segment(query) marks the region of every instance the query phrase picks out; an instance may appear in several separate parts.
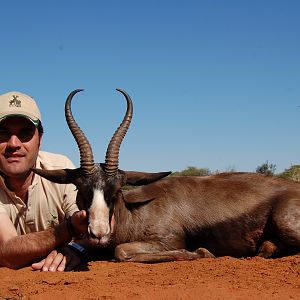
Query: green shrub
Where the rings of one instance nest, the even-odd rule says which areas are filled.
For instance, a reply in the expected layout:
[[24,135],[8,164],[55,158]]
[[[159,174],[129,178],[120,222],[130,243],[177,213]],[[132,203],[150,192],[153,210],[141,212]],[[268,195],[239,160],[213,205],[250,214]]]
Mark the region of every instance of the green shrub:
[[300,181],[300,165],[292,165],[289,169],[285,169],[285,171],[278,176],[286,178],[296,181]]
[[198,168],[191,166],[190,166],[185,169],[181,171],[172,173],[171,176],[206,176],[211,175],[211,171],[209,169],[205,168]]
[[274,164],[269,164],[268,161],[267,162],[261,165],[256,168],[256,173],[264,174],[269,176],[273,176],[275,173],[276,169],[276,165]]

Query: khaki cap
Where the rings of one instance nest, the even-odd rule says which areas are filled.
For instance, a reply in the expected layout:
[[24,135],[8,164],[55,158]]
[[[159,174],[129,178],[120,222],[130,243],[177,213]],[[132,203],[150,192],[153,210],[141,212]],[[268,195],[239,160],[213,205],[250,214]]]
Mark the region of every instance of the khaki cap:
[[13,116],[22,116],[30,120],[37,126],[41,120],[41,114],[39,109],[34,99],[28,95],[18,92],[9,92],[5,94],[0,95],[0,121],[8,117]]

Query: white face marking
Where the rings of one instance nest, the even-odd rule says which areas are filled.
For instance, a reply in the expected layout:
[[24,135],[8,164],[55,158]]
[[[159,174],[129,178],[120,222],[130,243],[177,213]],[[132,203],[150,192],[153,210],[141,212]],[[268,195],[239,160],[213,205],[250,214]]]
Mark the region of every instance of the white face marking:
[[96,190],[98,189],[94,190],[94,195],[91,206],[89,210],[89,229],[96,237],[100,239],[110,234],[109,213],[109,208],[106,203],[104,199],[104,194],[102,190]]

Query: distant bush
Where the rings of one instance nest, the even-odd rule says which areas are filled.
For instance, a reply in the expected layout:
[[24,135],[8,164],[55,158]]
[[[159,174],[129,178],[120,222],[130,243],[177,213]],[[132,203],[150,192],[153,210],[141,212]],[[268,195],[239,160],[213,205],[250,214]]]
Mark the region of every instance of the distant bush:
[[198,168],[191,166],[190,166],[185,169],[181,171],[174,172],[170,175],[173,176],[206,176],[211,175],[211,171],[209,169],[205,168]]
[[256,168],[256,173],[264,174],[270,176],[271,176],[275,175],[276,167],[276,165],[274,164],[269,164],[268,161],[267,162],[261,165]]
[[278,176],[286,178],[296,181],[300,181],[300,165],[292,165],[289,169],[285,169],[285,171]]

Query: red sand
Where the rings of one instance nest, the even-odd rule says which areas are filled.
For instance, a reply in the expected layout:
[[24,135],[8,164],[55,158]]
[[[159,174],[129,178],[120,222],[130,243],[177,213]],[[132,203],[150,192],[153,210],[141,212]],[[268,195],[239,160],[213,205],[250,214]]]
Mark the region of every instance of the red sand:
[[202,259],[195,261],[188,261],[154,264],[105,262],[97,261],[88,263],[77,271],[57,273],[34,271],[29,267],[17,271],[4,268],[0,268],[1,283],[0,288],[0,299],[122,299],[244,299],[300,299],[300,255],[276,259],[251,258],[243,259],[238,259],[227,257],[212,259]]

